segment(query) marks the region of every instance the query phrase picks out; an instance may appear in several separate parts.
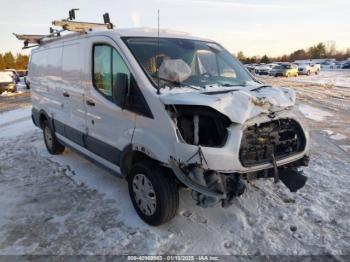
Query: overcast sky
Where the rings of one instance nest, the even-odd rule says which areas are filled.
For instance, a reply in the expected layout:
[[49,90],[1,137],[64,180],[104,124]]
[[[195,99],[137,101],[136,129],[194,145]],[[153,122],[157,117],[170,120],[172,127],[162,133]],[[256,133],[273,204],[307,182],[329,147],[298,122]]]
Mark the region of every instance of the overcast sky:
[[350,47],[350,1],[344,0],[240,0],[119,0],[63,0],[59,1],[45,0],[0,0],[0,51],[24,52],[21,49],[22,44],[13,37],[12,32],[40,34],[47,33],[52,20],[66,18],[69,8],[80,8],[77,14],[77,20],[102,22],[102,13],[109,12],[112,21],[118,27],[157,27],[157,10],[159,7],[161,14],[161,27],[188,32],[194,35],[213,39],[225,46],[230,51],[235,53],[241,50],[248,55],[279,55],[310,46],[320,42],[335,41],[339,49]]

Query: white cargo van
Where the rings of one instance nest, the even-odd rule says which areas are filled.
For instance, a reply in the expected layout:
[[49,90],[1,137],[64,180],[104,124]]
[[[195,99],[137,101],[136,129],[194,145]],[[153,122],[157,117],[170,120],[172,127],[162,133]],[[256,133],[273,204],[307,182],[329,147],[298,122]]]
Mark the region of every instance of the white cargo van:
[[305,185],[306,178],[298,168],[307,165],[308,136],[299,120],[294,115],[292,111],[296,96],[292,90],[267,86],[256,80],[232,55],[216,42],[161,30],[158,38],[157,30],[147,29],[119,30],[105,29],[94,29],[84,32],[49,38],[40,42],[40,46],[32,50],[29,68],[29,79],[32,90],[32,115],[34,123],[43,130],[45,144],[50,154],[61,154],[67,146],[127,179],[132,202],[139,216],[150,225],[159,225],[171,219],[176,213],[179,202],[178,187],[188,187],[198,205],[208,207],[219,203],[224,207],[229,206],[234,198],[244,193],[246,180],[274,177],[275,182],[281,180],[293,192]]

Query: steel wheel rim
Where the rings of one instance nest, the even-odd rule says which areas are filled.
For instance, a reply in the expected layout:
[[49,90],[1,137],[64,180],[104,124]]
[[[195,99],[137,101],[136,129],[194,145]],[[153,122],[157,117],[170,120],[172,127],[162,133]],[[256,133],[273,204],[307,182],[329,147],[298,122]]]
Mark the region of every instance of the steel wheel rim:
[[50,129],[48,129],[50,128],[46,126],[44,130],[44,132],[45,140],[49,148],[52,148],[53,142],[53,140]]
[[156,200],[156,195],[153,186],[151,182],[145,175],[141,174],[136,174],[133,179],[132,184],[133,196],[134,194],[135,201],[141,212],[148,216],[150,216],[154,214],[156,210],[157,205]]

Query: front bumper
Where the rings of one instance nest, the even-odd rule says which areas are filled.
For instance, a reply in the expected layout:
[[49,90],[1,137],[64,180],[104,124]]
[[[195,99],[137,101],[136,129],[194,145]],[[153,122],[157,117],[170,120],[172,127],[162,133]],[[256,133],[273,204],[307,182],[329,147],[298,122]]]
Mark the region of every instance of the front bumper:
[[[249,121],[243,125],[233,124],[228,128],[228,136],[225,145],[222,147],[208,147],[192,145],[179,142],[175,144],[176,159],[181,163],[187,165],[198,165],[209,170],[214,170],[221,173],[249,173],[271,168],[273,167],[273,163],[263,163],[247,167],[243,166],[239,159],[241,143],[245,128],[252,125],[272,121],[268,116],[264,116]],[[295,120],[300,125],[305,137],[305,147],[302,151],[284,158],[276,160],[277,166],[287,165],[286,164],[297,161],[307,154],[309,137],[302,124],[289,112],[281,112],[278,118],[289,118]]]

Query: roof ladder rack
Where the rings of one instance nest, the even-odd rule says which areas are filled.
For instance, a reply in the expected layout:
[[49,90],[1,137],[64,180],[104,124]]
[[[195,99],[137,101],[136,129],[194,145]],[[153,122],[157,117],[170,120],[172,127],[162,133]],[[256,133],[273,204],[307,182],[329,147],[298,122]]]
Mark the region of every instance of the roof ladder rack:
[[[34,47],[40,45],[44,39],[56,37],[56,38],[61,36],[61,32],[68,31],[76,32],[81,33],[86,33],[87,31],[91,31],[96,28],[102,28],[113,29],[114,25],[110,21],[109,14],[107,13],[103,14],[104,23],[99,23],[83,22],[71,21],[75,19],[75,11],[80,9],[71,9],[69,12],[69,18],[60,20],[55,20],[51,23],[55,26],[63,28],[59,30],[50,27],[50,34],[44,35],[33,35],[17,34],[13,33],[18,40],[24,40],[24,45],[23,49],[28,48]],[[34,44],[30,46],[29,44]]]

